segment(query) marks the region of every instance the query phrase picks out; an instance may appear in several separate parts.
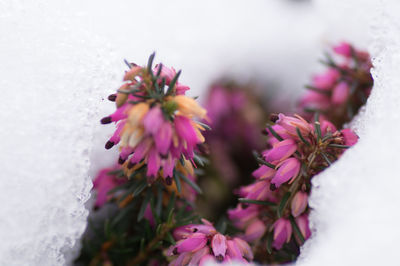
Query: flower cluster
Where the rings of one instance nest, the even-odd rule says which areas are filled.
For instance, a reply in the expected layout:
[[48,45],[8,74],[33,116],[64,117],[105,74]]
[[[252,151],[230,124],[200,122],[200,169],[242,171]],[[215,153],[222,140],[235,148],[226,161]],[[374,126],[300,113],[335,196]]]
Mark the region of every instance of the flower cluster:
[[170,247],[167,252],[167,256],[172,256],[173,258],[170,264],[174,266],[193,265],[205,265],[211,262],[239,262],[243,264],[246,264],[253,259],[253,254],[251,249],[247,242],[237,237],[233,238],[229,237],[217,232],[213,225],[209,221],[202,219],[203,224],[191,224],[179,227],[174,230],[173,235],[176,241],[176,244]]
[[322,74],[314,75],[312,79],[312,83],[306,87],[309,91],[300,99],[300,107],[308,111],[313,111],[318,110],[323,114],[338,127],[351,120],[353,116],[357,113],[360,107],[365,104],[373,85],[373,80],[370,71],[372,65],[370,57],[368,53],[364,51],[358,50],[348,43],[344,42],[332,48],[336,58],[334,58],[327,54],[327,58],[324,62],[328,67]]
[[104,124],[116,122],[116,130],[105,146],[108,149],[119,143],[120,149],[119,164],[125,164],[127,170],[141,163],[147,167],[146,175],[154,179],[161,175],[165,180],[167,184],[171,186],[174,170],[179,160],[186,159],[193,161],[196,146],[205,141],[201,131],[205,130],[207,126],[193,119],[204,119],[206,115],[206,110],[199,106],[195,100],[183,94],[190,88],[179,83],[178,79],[180,72],[176,73],[174,69],[159,64],[152,69],[153,54],[150,58],[147,67],[142,67],[128,63],[130,70],[125,73],[124,79],[125,83],[118,89],[117,93],[109,96],[110,100],[116,102],[117,109],[114,113],[100,120]]
[[289,242],[294,232],[295,237],[300,244],[311,235],[308,225],[308,197],[311,187],[311,178],[323,170],[340,157],[345,149],[355,144],[358,138],[356,134],[348,129],[338,131],[332,123],[317,114],[313,122],[309,123],[299,115],[291,116],[279,115],[271,115],[271,121],[275,122],[274,126],[269,124],[265,130],[269,137],[267,141],[269,148],[262,152],[261,156],[256,157],[261,166],[253,172],[253,176],[257,179],[255,183],[241,188],[238,193],[241,201],[235,209],[229,210],[228,214],[234,225],[245,232],[241,237],[246,240],[252,242],[263,239],[267,232],[271,232],[272,246],[278,250],[282,248],[283,244]]

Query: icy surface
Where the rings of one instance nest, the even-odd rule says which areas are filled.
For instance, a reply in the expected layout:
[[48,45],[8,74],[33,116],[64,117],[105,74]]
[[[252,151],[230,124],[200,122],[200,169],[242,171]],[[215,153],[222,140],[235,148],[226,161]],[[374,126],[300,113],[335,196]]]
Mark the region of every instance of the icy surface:
[[[400,140],[398,136],[400,119],[400,78],[399,74],[400,64],[400,1],[379,1],[375,5],[362,7],[369,19],[364,21],[366,26],[370,24],[369,32],[371,37],[370,48],[373,55],[375,68],[373,72],[375,84],[372,94],[364,111],[353,125],[357,129],[360,136],[360,142],[350,150],[336,163],[328,170],[313,180],[314,187],[311,200],[313,209],[312,216],[315,231],[312,241],[307,241],[297,265],[399,265],[398,246],[398,240],[400,236],[399,222],[400,216],[399,210],[400,196],[398,189],[400,185],[399,176],[399,161],[397,153],[400,147]],[[336,6],[336,10],[341,11],[340,7]]]

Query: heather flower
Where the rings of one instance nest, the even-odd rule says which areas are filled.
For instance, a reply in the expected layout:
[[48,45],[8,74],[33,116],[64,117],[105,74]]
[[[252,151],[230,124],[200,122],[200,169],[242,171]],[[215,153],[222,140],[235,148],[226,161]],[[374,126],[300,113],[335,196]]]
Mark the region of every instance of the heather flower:
[[126,182],[126,179],[116,177],[116,176],[112,174],[112,171],[117,170],[118,170],[118,166],[111,168],[107,168],[100,171],[93,182],[93,189],[97,191],[95,205],[96,208],[100,208],[113,196],[108,194],[110,190],[111,190],[117,186],[122,184]]
[[311,232],[309,226],[308,216],[307,213],[296,218],[296,220],[295,220],[298,227],[305,240],[309,238],[311,236]]
[[169,256],[173,257],[173,259],[170,263],[170,265],[201,265],[206,262],[227,262],[236,261],[247,264],[253,257],[253,255],[249,246],[245,241],[220,234],[217,231],[211,223],[204,219],[203,220],[203,224],[192,224],[176,228],[173,234],[176,241],[177,241],[175,245],[170,247],[166,253]]
[[[268,134],[268,148],[262,152],[262,156],[257,156],[257,160],[260,164],[259,168],[253,172],[256,182],[240,188],[238,193],[241,198],[239,203],[235,209],[228,210],[228,215],[233,224],[244,233],[238,235],[248,242],[261,241],[271,243],[270,248],[280,249],[292,239],[300,245],[311,235],[308,225],[308,197],[311,186],[311,178],[326,168],[341,156],[345,150],[356,143],[357,135],[349,129],[338,130],[326,117],[316,115],[313,121],[309,122],[299,115],[289,116],[280,114],[271,116],[271,121],[275,122],[274,126],[269,124],[265,130]],[[297,226],[295,231],[292,227],[293,223]]]
[[273,247],[277,249],[281,249],[284,243],[288,243],[290,240],[292,233],[292,227],[289,220],[282,218],[280,218],[275,222],[273,226],[274,230],[273,239]]
[[179,74],[172,68],[168,68],[160,64],[151,71],[151,61],[147,67],[132,66],[124,77],[125,84],[118,90],[115,97],[110,97],[117,102],[117,110],[109,116],[102,119],[103,124],[115,122],[117,126],[116,130],[105,146],[108,149],[119,143],[120,150],[119,163],[124,165],[126,171],[143,162],[147,169],[146,175],[153,180],[160,176],[164,178],[167,184],[172,184],[172,177],[180,159],[183,158],[192,161],[196,147],[205,141],[202,133],[205,129],[202,124],[197,123],[195,119],[203,120],[206,116],[206,110],[199,106],[195,100],[183,94],[189,88],[177,81]]
[[299,106],[305,110],[304,116],[310,117],[307,112],[312,111],[319,111],[323,114],[337,126],[341,126],[352,119],[362,105],[364,105],[369,95],[373,84],[373,80],[370,71],[372,65],[370,57],[368,53],[357,49],[348,43],[344,42],[332,47],[334,56],[327,54],[326,62],[327,68],[324,73],[313,76],[311,84],[305,88],[309,89],[299,102]]
[[300,165],[301,165],[299,160],[295,158],[288,158],[281,162],[277,167],[279,167],[276,173],[272,179],[271,182],[271,188],[275,189],[279,187],[284,183],[292,179],[296,178],[300,170]]
[[308,202],[308,194],[304,192],[300,191],[296,193],[292,200],[291,205],[291,212],[294,217],[296,217],[303,213],[305,210],[307,206]]

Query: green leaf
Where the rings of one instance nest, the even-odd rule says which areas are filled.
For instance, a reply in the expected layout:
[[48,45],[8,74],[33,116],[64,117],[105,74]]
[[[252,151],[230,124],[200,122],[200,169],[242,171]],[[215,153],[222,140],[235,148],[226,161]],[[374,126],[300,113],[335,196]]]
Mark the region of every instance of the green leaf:
[[166,212],[167,216],[167,222],[169,225],[172,221],[173,214],[175,202],[175,194],[173,191],[172,194],[167,206],[165,214]]
[[174,169],[174,175],[173,175],[176,185],[178,192],[179,193],[181,193],[181,183],[179,177],[176,173]]
[[319,119],[319,112],[316,112],[314,118],[315,122],[314,120],[315,128],[315,132],[317,135],[317,139],[318,141],[322,138],[321,133],[321,131]]
[[296,131],[298,135],[302,142],[306,144],[308,146],[312,145],[302,136],[302,135],[299,128],[297,127],[296,126]]
[[284,196],[282,198],[282,200],[281,200],[277,210],[277,214],[280,219],[282,216],[283,211],[285,208],[287,204],[291,194],[290,192],[286,192]]
[[294,217],[291,214],[289,218],[294,232],[298,237],[301,243],[299,244],[302,245],[305,241],[304,236],[302,234],[296,222],[295,221]]
[[160,217],[158,216],[156,211],[155,210],[154,198],[151,198],[150,203],[152,214],[156,221],[156,225],[160,224],[161,222]]
[[306,85],[305,87],[306,89],[314,91],[325,95],[329,95],[331,93],[327,90],[323,90],[312,86]]
[[151,190],[147,190],[146,196],[144,198],[141,205],[137,219],[138,222],[142,220],[144,216],[145,211],[152,195],[152,191]]
[[124,58],[124,62],[129,68],[130,70],[132,68],[132,64],[130,63],[125,59]]
[[168,232],[166,236],[168,241],[172,244],[170,245],[175,245],[176,243],[171,233],[172,232]]
[[155,55],[155,52],[153,52],[150,56],[148,60],[147,69],[149,73],[151,72],[152,74],[152,67]]
[[255,159],[256,159],[259,164],[265,165],[273,169],[276,169],[276,165],[270,163],[262,159],[256,151],[253,151],[253,155]]
[[266,248],[268,253],[271,254],[272,254],[272,248],[273,236],[273,232],[269,232],[267,236],[267,244]]
[[328,147],[337,148],[343,149],[347,149],[351,147],[351,146],[336,144],[328,144]]
[[184,175],[182,174],[178,171],[176,173],[188,184],[197,192],[200,194],[202,194],[202,191],[200,187],[195,183]]
[[330,165],[332,164],[332,163],[326,154],[322,152],[321,154],[325,161]]
[[242,203],[255,204],[269,206],[275,206],[276,204],[272,202],[266,201],[255,200],[244,198],[239,198],[238,201]]
[[133,195],[134,197],[140,194],[147,186],[147,181],[144,179],[143,181],[139,183],[133,192]]
[[170,95],[171,94],[178,79],[181,73],[181,70],[179,70],[171,81],[169,85],[169,87],[167,91],[166,95]]
[[283,141],[283,138],[269,125],[267,125],[267,127],[269,131],[274,137],[280,141]]
[[158,216],[161,217],[162,205],[162,199],[163,195],[162,186],[159,184],[157,188],[157,194],[158,194],[156,206],[156,211]]
[[199,164],[201,167],[205,167],[203,166],[205,165],[201,157],[196,154],[194,154],[194,158],[193,156],[195,162]]
[[195,121],[195,122],[203,127],[207,130],[212,130],[212,128],[208,125],[199,121]]

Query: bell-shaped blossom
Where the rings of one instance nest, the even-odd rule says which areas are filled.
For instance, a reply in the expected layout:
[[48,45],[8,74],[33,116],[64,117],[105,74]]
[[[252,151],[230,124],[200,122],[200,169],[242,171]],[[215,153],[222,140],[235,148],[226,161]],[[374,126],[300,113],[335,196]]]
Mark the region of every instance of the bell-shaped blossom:
[[285,160],[279,165],[279,168],[276,173],[274,177],[272,178],[271,183],[274,187],[278,188],[284,183],[288,181],[293,178],[296,178],[300,170],[301,165],[299,160],[295,158],[289,158]]
[[302,235],[303,235],[304,239],[308,239],[310,237],[311,233],[309,226],[308,215],[306,214],[304,214],[296,218],[296,223],[299,228]]
[[329,68],[325,73],[317,75],[314,75],[313,80],[313,86],[319,89],[326,90],[327,90],[333,85],[334,85],[337,80],[340,76],[340,75],[339,71],[333,68]]
[[298,135],[297,132],[297,128],[298,128],[303,136],[307,137],[309,133],[310,133],[312,129],[308,122],[301,117],[296,115],[296,117],[286,116],[283,114],[279,114],[279,118],[276,122],[277,125],[279,125],[284,128],[287,132],[289,134],[296,137]]
[[288,243],[290,241],[292,233],[292,227],[289,220],[288,220],[284,218],[280,218],[273,224],[274,230],[273,241],[272,246],[277,250],[281,249],[284,243]]
[[303,213],[307,207],[308,201],[308,194],[304,192],[300,191],[296,193],[291,202],[291,212],[294,217],[296,217]]
[[111,171],[119,169],[117,165],[116,167],[112,168],[107,168],[100,171],[96,177],[93,182],[93,189],[97,191],[95,206],[97,208],[102,207],[112,196],[108,194],[109,191],[117,186],[122,184],[126,182],[127,180],[122,178],[118,178],[110,173]]
[[332,103],[336,105],[340,105],[345,103],[348,100],[349,94],[350,89],[348,84],[346,83],[348,82],[340,82],[333,88],[332,95]]
[[242,238],[247,241],[250,242],[252,242],[259,239],[263,236],[267,229],[265,223],[259,219],[253,219],[250,223],[246,228],[245,232]]
[[342,129],[341,132],[343,136],[345,144],[345,145],[352,146],[357,143],[358,139],[358,136],[350,129]]
[[352,55],[352,49],[353,49],[351,45],[350,44],[346,42],[343,42],[337,45],[333,46],[333,51],[337,54],[347,57],[351,57]]
[[272,149],[267,151],[263,153],[265,160],[273,164],[284,160],[288,158],[295,152],[297,148],[297,144],[295,140],[291,139],[285,139],[285,140],[278,142],[274,144]]

